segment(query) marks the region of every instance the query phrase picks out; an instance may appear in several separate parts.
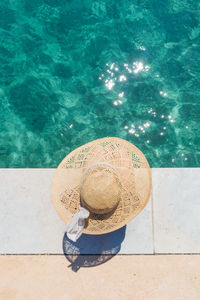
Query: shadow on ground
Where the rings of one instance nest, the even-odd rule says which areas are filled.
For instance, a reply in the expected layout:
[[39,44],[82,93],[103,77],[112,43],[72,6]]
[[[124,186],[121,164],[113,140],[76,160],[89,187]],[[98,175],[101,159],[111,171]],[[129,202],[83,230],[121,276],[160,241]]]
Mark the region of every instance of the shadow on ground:
[[93,267],[104,263],[110,259],[119,252],[121,248],[121,244],[124,239],[126,230],[126,226],[125,226],[115,231],[110,233],[99,235],[92,235],[84,234],[79,238],[77,242],[74,242],[69,239],[66,234],[64,234],[63,241],[63,252],[68,261],[72,264],[69,265],[74,272],[76,272],[82,267]]

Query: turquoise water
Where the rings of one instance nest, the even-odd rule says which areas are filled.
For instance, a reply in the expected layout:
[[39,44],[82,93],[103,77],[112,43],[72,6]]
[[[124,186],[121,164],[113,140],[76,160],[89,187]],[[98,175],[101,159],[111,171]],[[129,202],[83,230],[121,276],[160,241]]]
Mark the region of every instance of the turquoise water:
[[0,167],[56,167],[66,154],[78,146],[95,139],[106,136],[116,136],[126,139],[136,145],[143,151],[152,167],[196,167],[200,165],[200,2],[189,0],[173,0],[163,1],[159,0],[123,1],[36,0],[7,0],[0,3],[0,66],[1,70],[0,83]]

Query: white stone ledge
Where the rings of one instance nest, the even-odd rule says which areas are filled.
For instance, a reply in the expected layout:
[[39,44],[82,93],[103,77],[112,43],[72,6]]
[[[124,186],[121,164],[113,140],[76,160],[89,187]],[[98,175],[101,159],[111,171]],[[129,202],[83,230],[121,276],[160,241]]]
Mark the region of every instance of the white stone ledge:
[[153,179],[153,212],[154,234],[154,245],[156,253],[200,253],[200,168],[166,168],[162,169],[152,169]]
[[[185,169],[181,168],[167,169],[152,169],[153,181],[153,187],[152,198],[145,209],[131,222],[126,227],[125,236],[121,244],[119,253],[124,254],[147,254],[160,253],[200,253],[200,183],[200,168],[191,168]],[[63,254],[63,248],[64,224],[55,211],[51,199],[51,183],[55,169],[0,169],[0,254]],[[94,251],[92,243],[91,245],[91,254]],[[153,221],[152,218],[152,207],[153,209]],[[114,234],[111,238],[115,239]],[[103,236],[101,241],[104,242]]]

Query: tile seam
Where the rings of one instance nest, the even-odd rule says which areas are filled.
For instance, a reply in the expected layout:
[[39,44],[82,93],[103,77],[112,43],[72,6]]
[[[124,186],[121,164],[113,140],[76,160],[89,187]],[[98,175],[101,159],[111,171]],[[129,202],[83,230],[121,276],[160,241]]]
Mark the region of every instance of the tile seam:
[[[195,252],[193,253],[156,253],[152,254],[150,253],[146,253],[128,254],[116,254],[112,256],[125,256],[127,255],[132,256],[141,256],[139,255],[148,256],[159,256],[166,255],[170,256],[175,255],[179,256],[184,255],[200,255],[200,253],[195,253]],[[68,255],[63,253],[64,254],[48,253],[29,253],[25,254],[25,253],[20,254],[10,253],[8,254],[0,254],[0,257],[7,256],[63,256]],[[98,255],[96,254],[79,254],[82,255],[89,255],[87,256]],[[108,255],[106,254],[101,254],[104,255]]]
[[156,254],[155,249],[155,237],[154,222],[154,208],[153,193],[153,167],[152,170],[152,187],[151,198],[151,202],[152,218],[152,236],[153,250],[153,254]]

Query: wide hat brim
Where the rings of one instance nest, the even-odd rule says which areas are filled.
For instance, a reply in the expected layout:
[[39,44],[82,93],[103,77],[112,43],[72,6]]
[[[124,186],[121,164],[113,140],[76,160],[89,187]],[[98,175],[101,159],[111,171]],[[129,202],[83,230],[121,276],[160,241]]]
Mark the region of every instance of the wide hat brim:
[[54,205],[57,212],[61,218],[65,223],[69,222],[74,214],[78,211],[80,203],[80,182],[83,174],[88,167],[94,163],[99,162],[105,162],[112,165],[118,173],[122,185],[121,194],[121,198],[119,203],[115,210],[110,213],[102,215],[90,212],[90,215],[87,221],[83,232],[89,234],[104,234],[121,228],[138,215],[146,205],[149,199],[151,193],[152,183],[151,171],[148,163],[143,153],[134,145],[122,139],[115,137],[106,137],[88,143],[76,149],[65,157],[58,167],[53,178],[52,191],[52,196]]

